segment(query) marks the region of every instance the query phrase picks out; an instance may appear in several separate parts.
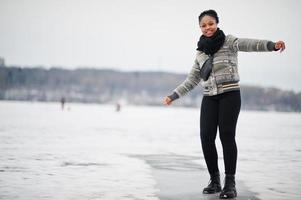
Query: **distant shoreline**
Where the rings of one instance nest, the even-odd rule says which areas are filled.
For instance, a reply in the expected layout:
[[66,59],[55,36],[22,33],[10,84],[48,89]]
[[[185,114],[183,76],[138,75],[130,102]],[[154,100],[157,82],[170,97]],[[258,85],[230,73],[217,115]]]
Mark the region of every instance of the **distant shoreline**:
[[[174,88],[185,80],[186,74],[181,74],[155,71],[153,72],[127,72],[105,69],[82,69],[70,70],[59,68],[49,68],[51,69],[37,68],[5,67],[0,67],[0,100],[36,101],[47,102],[58,102],[62,98],[66,99],[66,103],[70,102],[91,103],[98,103],[103,104],[125,102],[129,104],[138,105],[161,106],[164,97],[170,94]],[[271,111],[294,112],[301,112],[301,92],[297,93],[293,91],[246,85],[241,85],[242,109],[247,110],[260,110]],[[174,102],[173,106],[196,107],[200,107],[202,98],[202,88],[198,86],[186,96]]]

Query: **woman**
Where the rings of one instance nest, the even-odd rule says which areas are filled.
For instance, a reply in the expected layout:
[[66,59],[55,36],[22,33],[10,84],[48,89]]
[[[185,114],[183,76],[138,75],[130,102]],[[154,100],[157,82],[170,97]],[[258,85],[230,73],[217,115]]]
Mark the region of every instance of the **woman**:
[[[281,53],[285,48],[285,44],[282,40],[275,43],[267,40],[247,39],[237,38],[231,35],[226,36],[217,26],[219,19],[217,13],[213,10],[206,10],[199,15],[199,24],[203,35],[199,38],[195,62],[185,81],[176,88],[171,95],[164,98],[164,104],[169,105],[175,100],[185,95],[201,82],[203,89],[203,97],[201,106],[200,125],[200,134],[203,153],[210,176],[210,181],[208,186],[203,189],[203,193],[210,194],[220,192],[220,198],[232,198],[237,196],[235,184],[235,178],[237,158],[237,148],[235,138],[236,125],[241,106],[241,102],[237,58],[238,51],[252,52],[269,51],[275,51],[280,50]],[[223,149],[223,153],[225,169],[225,183],[223,189],[221,189],[220,179],[220,175],[218,167],[218,157],[215,142],[217,131],[217,126],[219,129],[220,137]],[[204,78],[200,74],[202,66],[209,57],[213,55],[213,67],[208,79]]]

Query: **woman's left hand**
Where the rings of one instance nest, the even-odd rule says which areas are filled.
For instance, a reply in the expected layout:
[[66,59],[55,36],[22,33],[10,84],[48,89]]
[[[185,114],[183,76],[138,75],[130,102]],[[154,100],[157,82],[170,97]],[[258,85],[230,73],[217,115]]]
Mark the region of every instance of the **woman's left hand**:
[[285,43],[282,41],[277,41],[275,44],[275,49],[278,50],[280,49],[280,53],[281,52],[285,50]]

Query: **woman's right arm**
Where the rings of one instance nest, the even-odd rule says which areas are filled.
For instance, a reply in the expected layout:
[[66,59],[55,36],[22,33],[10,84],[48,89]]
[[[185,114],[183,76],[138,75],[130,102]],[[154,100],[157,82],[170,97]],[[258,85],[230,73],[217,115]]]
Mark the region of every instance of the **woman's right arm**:
[[197,59],[195,59],[194,64],[186,79],[177,87],[176,88],[171,95],[165,97],[163,103],[166,105],[170,105],[172,101],[173,101],[183,96],[184,96],[198,85],[201,79],[200,74],[200,67],[198,62]]

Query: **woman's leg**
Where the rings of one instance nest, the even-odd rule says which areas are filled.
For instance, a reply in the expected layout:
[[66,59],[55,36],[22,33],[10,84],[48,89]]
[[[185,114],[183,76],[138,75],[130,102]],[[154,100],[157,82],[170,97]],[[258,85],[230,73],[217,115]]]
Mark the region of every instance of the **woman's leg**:
[[208,170],[210,174],[211,175],[216,173],[219,171],[218,166],[218,157],[215,143],[216,133],[217,135],[218,115],[218,100],[214,97],[204,96],[202,102],[201,108],[200,125],[200,134],[202,147],[204,156]]
[[223,95],[219,103],[219,117],[218,121],[220,137],[222,143],[224,159],[225,169],[225,174],[231,175],[235,175],[236,171],[237,155],[237,148],[235,138],[237,120],[238,118],[241,106],[241,100],[240,91],[233,91],[222,94]]

